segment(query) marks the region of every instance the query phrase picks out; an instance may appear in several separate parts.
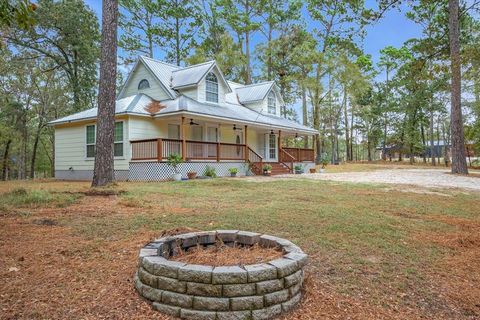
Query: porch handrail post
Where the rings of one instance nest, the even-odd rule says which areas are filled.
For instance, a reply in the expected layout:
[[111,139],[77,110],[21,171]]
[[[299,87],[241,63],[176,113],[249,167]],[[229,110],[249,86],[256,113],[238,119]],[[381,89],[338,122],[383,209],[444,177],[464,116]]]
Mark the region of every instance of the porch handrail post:
[[216,158],[217,162],[220,162],[220,142],[217,142],[216,147]]
[[248,126],[246,124],[244,127],[245,130],[244,135],[244,142],[245,146],[244,149],[244,158],[245,162],[248,162],[249,157],[248,154],[248,137],[247,130]]
[[184,162],[186,159],[186,141],[185,124],[185,118],[183,115],[181,119],[182,133],[182,158]]
[[157,140],[157,161],[161,162],[163,157],[162,146],[162,140],[163,139],[159,138]]

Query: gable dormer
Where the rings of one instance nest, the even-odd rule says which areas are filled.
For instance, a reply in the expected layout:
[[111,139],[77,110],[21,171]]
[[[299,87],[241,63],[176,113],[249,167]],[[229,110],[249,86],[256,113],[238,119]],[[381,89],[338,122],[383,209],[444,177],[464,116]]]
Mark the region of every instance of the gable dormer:
[[239,102],[245,106],[251,109],[264,114],[269,114],[277,116],[281,116],[281,110],[284,105],[284,102],[278,87],[273,81],[269,81],[245,86],[240,86],[235,89]]
[[120,99],[141,93],[145,94],[158,101],[176,98],[176,94],[168,85],[172,71],[178,69],[179,67],[149,58],[145,57],[140,57],[135,64],[128,77],[117,98]]
[[211,61],[204,63],[195,65],[177,70],[172,72],[171,87],[180,93],[193,99],[203,103],[221,104],[225,104],[225,95],[233,91],[232,90],[217,65],[215,61]]

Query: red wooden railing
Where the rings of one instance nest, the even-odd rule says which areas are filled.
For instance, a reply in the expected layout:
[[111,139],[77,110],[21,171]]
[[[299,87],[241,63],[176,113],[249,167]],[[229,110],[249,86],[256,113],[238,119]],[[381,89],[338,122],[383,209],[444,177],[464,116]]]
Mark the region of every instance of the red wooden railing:
[[296,159],[296,162],[310,161],[314,161],[315,157],[314,153],[314,149],[290,148],[292,147],[283,147],[281,148]]
[[280,148],[279,153],[279,162],[285,165],[290,171],[291,172],[293,172],[293,162],[297,161],[295,160],[297,159],[284,149],[286,148]]
[[[240,160],[245,161],[247,152],[246,151],[247,146],[244,144],[237,144],[213,142],[196,141],[186,140],[185,143],[185,156],[186,160],[214,160],[218,161],[223,160]],[[179,139],[147,139],[143,140],[137,140],[131,141],[132,149],[132,160],[156,160],[161,161],[167,158],[172,154],[177,154],[183,157],[182,146],[183,141]]]
[[263,162],[263,158],[253,150],[249,147],[247,147],[248,149],[248,159],[247,159],[250,164],[252,172],[257,175],[261,175],[262,173]]

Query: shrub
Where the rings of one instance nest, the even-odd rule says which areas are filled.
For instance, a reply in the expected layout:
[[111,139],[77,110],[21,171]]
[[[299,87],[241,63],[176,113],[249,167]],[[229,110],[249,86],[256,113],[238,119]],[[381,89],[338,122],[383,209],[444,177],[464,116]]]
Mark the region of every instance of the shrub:
[[262,168],[264,172],[265,171],[270,171],[272,170],[272,166],[269,164],[264,164]]
[[229,173],[233,174],[237,174],[238,172],[238,168],[234,167],[228,169]]
[[207,165],[204,171],[203,175],[207,177],[211,177],[213,178],[217,177],[215,168],[211,167]]
[[167,164],[173,167],[175,173],[178,174],[178,165],[183,162],[183,158],[179,154],[173,153],[169,155],[169,156],[167,159]]

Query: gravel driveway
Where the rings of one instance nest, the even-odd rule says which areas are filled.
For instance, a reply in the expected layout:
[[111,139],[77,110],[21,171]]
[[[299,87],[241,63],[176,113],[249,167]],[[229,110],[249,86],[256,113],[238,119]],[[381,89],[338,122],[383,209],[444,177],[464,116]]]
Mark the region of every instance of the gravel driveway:
[[[480,176],[473,177],[450,175],[449,171],[438,169],[390,169],[386,170],[381,170],[366,172],[325,173],[307,174],[302,175],[301,178],[324,180],[328,180],[349,182],[370,183],[405,184],[433,188],[460,188],[480,191]],[[299,176],[291,175],[276,176],[282,178],[297,178]]]

